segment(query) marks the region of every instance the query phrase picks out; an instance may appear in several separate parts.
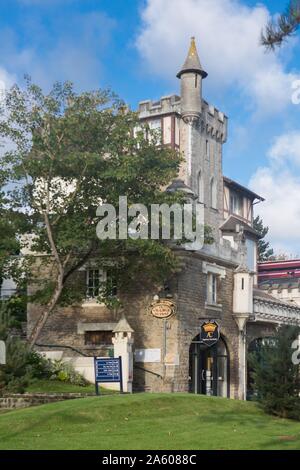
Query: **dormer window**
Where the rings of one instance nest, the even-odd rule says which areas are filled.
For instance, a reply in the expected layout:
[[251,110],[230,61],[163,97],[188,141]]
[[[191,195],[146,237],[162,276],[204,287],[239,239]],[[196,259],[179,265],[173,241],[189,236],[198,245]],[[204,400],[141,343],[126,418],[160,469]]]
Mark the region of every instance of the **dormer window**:
[[230,195],[230,212],[233,214],[240,215],[238,216],[243,216],[243,200],[242,196],[237,193],[231,192]]

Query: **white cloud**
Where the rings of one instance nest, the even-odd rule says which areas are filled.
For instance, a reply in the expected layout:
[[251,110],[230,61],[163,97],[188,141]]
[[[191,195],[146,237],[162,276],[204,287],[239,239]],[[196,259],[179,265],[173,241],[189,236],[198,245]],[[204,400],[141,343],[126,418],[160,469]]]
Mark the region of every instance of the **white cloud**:
[[273,145],[268,153],[269,157],[273,160],[274,164],[276,163],[280,165],[285,163],[289,161],[300,167],[300,131],[292,131],[276,138]]
[[0,66],[0,93],[2,93],[9,88],[15,83],[16,79],[16,77],[8,72],[7,70]]
[[269,226],[269,237],[277,252],[296,253],[300,253],[300,177],[292,169],[290,163],[300,164],[300,130],[278,136],[273,145],[268,153],[269,159],[269,165],[258,169],[252,177],[250,181],[249,186],[256,192],[266,198],[265,202],[257,206],[256,210],[263,218],[265,225]]
[[272,113],[291,103],[291,90],[292,82],[297,78],[296,74],[285,72],[284,65],[277,54],[267,54],[264,49],[259,43],[261,31],[270,18],[270,14],[266,7],[260,4],[253,7],[248,7],[239,0],[147,0],[146,5],[142,12],[142,28],[137,38],[137,47],[142,57],[152,72],[167,79],[171,79],[182,64],[187,52],[189,37],[195,35],[197,40],[199,53],[204,67],[209,74],[209,84],[219,88],[236,86],[241,92],[254,99],[253,108]]
[[[9,89],[17,80],[15,76],[9,73],[7,70],[0,66],[0,101],[2,105],[5,97],[5,91]],[[4,143],[1,140],[0,146],[3,147]]]

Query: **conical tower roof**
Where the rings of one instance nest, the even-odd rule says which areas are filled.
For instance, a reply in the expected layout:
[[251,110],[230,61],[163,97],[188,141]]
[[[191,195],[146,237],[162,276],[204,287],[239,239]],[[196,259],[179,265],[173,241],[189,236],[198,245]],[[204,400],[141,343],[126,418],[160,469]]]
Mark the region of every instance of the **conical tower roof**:
[[197,73],[203,77],[201,78],[206,78],[208,74],[203,70],[199,57],[196,46],[195,39],[196,38],[192,37],[190,46],[188,54],[186,59],[181,70],[180,71],[177,75],[178,78],[180,78],[182,74],[188,72],[192,72]]
[[117,324],[113,331],[113,333],[122,332],[134,332],[134,331],[129,324],[124,314],[123,314],[121,318]]

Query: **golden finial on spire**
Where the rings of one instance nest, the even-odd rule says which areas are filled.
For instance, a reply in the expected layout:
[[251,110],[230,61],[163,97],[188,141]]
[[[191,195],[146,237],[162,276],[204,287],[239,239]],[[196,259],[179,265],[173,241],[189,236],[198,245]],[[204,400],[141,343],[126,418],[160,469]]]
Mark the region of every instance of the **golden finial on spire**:
[[189,52],[189,54],[187,55],[191,56],[195,56],[197,53],[196,45],[195,41],[195,37],[193,35],[191,38],[191,42]]

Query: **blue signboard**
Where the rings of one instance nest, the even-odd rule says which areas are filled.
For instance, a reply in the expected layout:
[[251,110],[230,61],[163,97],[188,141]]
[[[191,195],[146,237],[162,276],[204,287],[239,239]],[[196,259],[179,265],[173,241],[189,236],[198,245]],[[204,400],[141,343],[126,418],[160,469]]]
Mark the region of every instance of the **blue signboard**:
[[96,392],[98,396],[99,390],[98,383],[120,383],[120,388],[121,392],[123,391],[122,374],[122,361],[121,357],[115,358],[106,358],[108,357],[103,358],[95,357],[94,360],[95,370],[95,374]]

